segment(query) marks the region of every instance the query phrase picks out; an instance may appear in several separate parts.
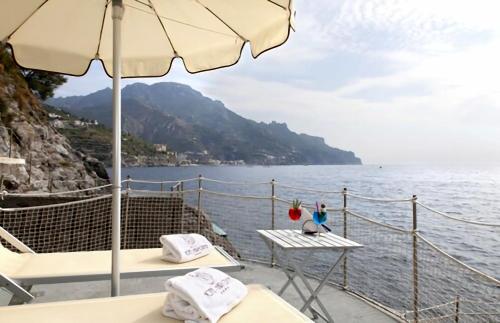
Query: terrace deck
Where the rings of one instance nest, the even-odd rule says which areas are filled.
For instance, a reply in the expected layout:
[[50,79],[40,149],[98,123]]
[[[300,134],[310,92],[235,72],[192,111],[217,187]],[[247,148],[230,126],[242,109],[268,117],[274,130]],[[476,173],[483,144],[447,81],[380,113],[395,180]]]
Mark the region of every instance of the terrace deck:
[[[397,322],[394,318],[367,303],[332,286],[327,286],[321,292],[324,303],[337,323],[342,323],[374,323]],[[99,282],[67,283],[47,285],[37,285],[33,287],[32,291],[37,297],[34,302],[38,303],[65,300],[105,297],[110,294],[110,283],[106,281]],[[286,280],[284,273],[268,266],[248,262],[244,262],[245,270],[230,274],[234,277],[247,284],[252,283],[259,283],[269,287],[276,293]],[[168,277],[147,278],[122,280],[122,295],[138,294],[164,291],[164,282]],[[290,288],[283,296],[286,301],[297,307],[302,305],[300,299]],[[0,303],[2,298],[0,294]]]

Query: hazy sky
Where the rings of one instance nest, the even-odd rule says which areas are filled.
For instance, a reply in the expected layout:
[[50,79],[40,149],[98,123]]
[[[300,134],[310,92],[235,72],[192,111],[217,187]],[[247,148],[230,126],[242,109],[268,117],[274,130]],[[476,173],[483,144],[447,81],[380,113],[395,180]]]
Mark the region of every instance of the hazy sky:
[[[240,63],[230,68],[194,75],[184,72],[182,63],[175,63],[171,73],[161,78],[127,80],[123,83],[172,81],[186,83],[210,97],[223,101],[227,107],[244,116],[259,121],[269,122],[274,120],[287,123],[292,130],[324,137],[330,145],[355,152],[366,164],[453,163],[500,162],[500,23],[498,17],[500,1],[466,0],[347,0],[343,1],[321,0],[296,0],[296,30],[285,45],[264,54],[255,61],[246,49]],[[72,79],[57,91],[58,96],[86,94],[111,85],[111,80],[104,75],[99,63],[94,64],[86,76]]]

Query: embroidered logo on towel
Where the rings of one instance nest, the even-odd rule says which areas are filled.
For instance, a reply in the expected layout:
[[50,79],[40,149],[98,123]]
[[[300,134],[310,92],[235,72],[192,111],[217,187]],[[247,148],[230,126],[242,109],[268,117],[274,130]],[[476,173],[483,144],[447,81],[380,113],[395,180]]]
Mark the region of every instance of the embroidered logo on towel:
[[180,237],[185,241],[185,243],[191,246],[195,244],[195,240],[192,236],[186,235],[184,235]]
[[185,254],[186,256],[195,255],[201,254],[206,248],[207,250],[209,246],[207,245],[201,245],[203,246],[194,247],[185,251]]
[[207,296],[212,296],[217,293],[221,295],[227,292],[229,288],[230,277],[228,277],[216,283],[215,284],[214,286],[206,290],[204,294]]
[[202,272],[193,272],[188,274],[191,277],[196,278],[209,285],[213,285],[215,282],[215,280],[211,274]]
[[206,284],[211,285],[204,293],[205,295],[210,297],[216,294],[224,295],[229,289],[230,277],[227,277],[221,280],[216,282],[213,276],[207,273],[194,272],[187,275],[196,278],[202,281]]
[[192,236],[186,235],[188,236],[184,236],[180,237],[184,240],[184,242],[190,247],[183,252],[187,256],[195,256],[200,254],[205,250],[209,248],[209,246],[208,245],[194,246],[196,245],[196,241]]

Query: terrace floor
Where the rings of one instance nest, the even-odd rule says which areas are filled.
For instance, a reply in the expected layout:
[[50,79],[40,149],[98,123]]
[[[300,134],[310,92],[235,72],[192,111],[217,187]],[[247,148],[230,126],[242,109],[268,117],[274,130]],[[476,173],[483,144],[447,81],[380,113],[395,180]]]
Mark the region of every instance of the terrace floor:
[[[392,317],[354,296],[348,294],[334,287],[326,286],[320,294],[323,302],[337,323],[349,322],[364,323],[398,322]],[[66,283],[47,285],[35,285],[32,289],[32,293],[36,296],[35,303],[39,303],[66,300],[106,297],[110,295],[110,285],[108,281],[98,282]],[[287,279],[280,270],[263,265],[244,261],[245,269],[239,272],[230,274],[245,283],[258,283],[266,286],[277,292]],[[164,282],[168,277],[133,279],[122,280],[121,291],[122,295],[147,293],[164,291]],[[302,305],[300,298],[290,286],[282,297],[296,307]]]

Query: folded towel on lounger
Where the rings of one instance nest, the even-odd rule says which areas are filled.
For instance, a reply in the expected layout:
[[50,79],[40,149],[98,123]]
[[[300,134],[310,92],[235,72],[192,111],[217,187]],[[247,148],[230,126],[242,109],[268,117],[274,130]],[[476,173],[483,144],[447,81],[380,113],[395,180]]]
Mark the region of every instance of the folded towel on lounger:
[[160,241],[163,245],[162,258],[164,260],[177,263],[181,263],[193,260],[209,254],[213,250],[213,246],[204,236],[197,234],[174,234],[172,235],[164,235],[160,237]]
[[165,286],[168,292],[162,312],[165,316],[189,322],[208,322],[212,323],[216,322],[238,304],[240,303],[247,294],[247,289],[245,285],[239,281],[218,270],[210,268],[201,268],[185,275],[172,278],[166,281]]

